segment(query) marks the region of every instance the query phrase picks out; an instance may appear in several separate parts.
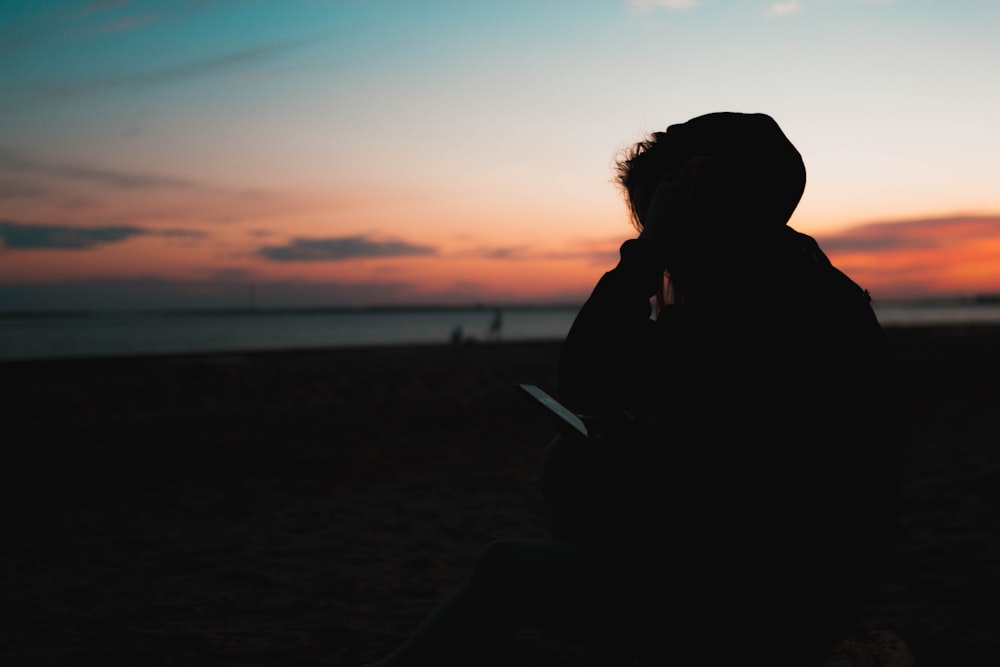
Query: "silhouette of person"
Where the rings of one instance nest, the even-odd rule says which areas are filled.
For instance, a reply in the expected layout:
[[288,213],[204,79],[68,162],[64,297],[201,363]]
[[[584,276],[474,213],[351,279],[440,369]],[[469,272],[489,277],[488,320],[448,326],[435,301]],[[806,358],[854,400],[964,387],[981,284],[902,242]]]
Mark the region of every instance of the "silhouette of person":
[[494,338],[499,339],[501,336],[503,321],[502,309],[496,308],[494,312],[494,315],[488,330],[488,336]]
[[633,421],[600,439],[551,442],[542,465],[542,485],[552,511],[551,541],[501,541],[488,546],[469,577],[407,643],[378,665],[475,664],[495,654],[522,624],[536,622],[582,639],[594,664],[727,663],[759,659],[775,665],[813,664],[856,627],[859,612],[874,594],[894,532],[904,433],[892,357],[866,292],[831,264],[814,240],[787,225],[805,187],[805,168],[798,152],[771,117],[763,114],[713,113],[673,125],[630,148],[618,162],[618,177],[639,234],[621,245],[619,264],[600,279],[567,335],[559,362],[560,395],[577,411],[593,415],[631,414]]
[[[894,531],[904,432],[892,356],[867,293],[831,264],[814,240],[786,224],[804,191],[806,176],[801,156],[771,117],[762,114],[713,113],[670,127],[633,147],[619,162],[618,181],[626,193],[639,237],[622,244],[620,264],[601,278],[567,335],[560,362],[560,391],[573,408],[583,412],[631,411],[645,428],[620,457],[592,456],[557,440],[548,452],[546,487],[555,507],[555,533],[564,540],[604,534],[635,545],[628,565],[645,574],[639,595],[651,606],[666,599],[685,608],[687,623],[670,626],[689,637],[740,632],[739,650],[750,656],[758,649],[774,660],[771,631],[786,633],[788,656],[804,664],[850,630],[861,607],[876,590],[880,569]],[[712,576],[677,577],[677,572],[708,573]],[[667,550],[656,546],[669,536]]]

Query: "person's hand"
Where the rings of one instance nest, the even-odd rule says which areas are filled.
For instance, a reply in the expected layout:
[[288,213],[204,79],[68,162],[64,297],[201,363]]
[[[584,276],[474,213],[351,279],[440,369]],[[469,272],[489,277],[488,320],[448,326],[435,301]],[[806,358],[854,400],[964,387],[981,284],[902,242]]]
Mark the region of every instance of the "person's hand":
[[667,239],[672,222],[676,223],[676,218],[679,213],[681,178],[679,173],[671,172],[663,176],[656,185],[642,220],[642,228],[638,238],[645,240],[659,248],[663,248],[667,243]]
[[715,205],[714,163],[709,156],[696,156],[684,163],[681,169],[664,174],[656,184],[645,213],[639,238],[648,240],[661,249],[674,244],[691,228],[699,224],[703,218],[710,217]]

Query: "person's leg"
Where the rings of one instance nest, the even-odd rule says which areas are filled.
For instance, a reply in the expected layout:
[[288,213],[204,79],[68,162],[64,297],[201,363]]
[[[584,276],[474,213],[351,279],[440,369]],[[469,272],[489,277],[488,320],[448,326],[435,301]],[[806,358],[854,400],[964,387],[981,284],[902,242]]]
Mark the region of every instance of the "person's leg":
[[519,628],[526,623],[534,623],[563,630],[587,632],[587,626],[597,626],[615,616],[615,610],[605,608],[613,597],[606,576],[613,563],[613,550],[607,546],[541,541],[511,541],[495,541],[485,549],[469,578],[434,612],[424,621],[412,637],[388,657],[376,663],[374,667],[401,667],[412,665],[480,664],[501,654]]

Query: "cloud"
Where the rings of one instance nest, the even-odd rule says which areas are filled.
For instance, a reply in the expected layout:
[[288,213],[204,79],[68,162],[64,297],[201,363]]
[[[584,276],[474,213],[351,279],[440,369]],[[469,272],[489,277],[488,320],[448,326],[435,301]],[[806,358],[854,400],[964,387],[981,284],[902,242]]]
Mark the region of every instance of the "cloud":
[[622,241],[620,237],[613,237],[608,239],[577,241],[565,250],[535,250],[529,246],[480,246],[468,249],[460,253],[461,256],[471,256],[490,260],[509,261],[532,261],[543,260],[566,261],[578,261],[582,260],[591,265],[602,266],[613,266],[618,262],[619,256],[618,248]]
[[[131,0],[110,0],[106,2],[94,3],[82,9],[77,15],[77,22],[83,22],[86,27],[83,31],[85,35],[89,34],[112,33],[133,30],[152,23],[164,15],[161,13],[151,13],[146,8],[133,7],[138,11],[146,11],[143,15],[123,16],[116,10],[129,8],[132,4]],[[88,19],[96,19],[96,22],[87,22]],[[113,14],[109,17],[105,14]]]
[[29,107],[36,103],[57,99],[116,90],[133,90],[175,83],[238,70],[244,66],[266,60],[303,45],[305,41],[263,44],[157,69],[139,70],[70,81],[35,83],[5,90],[5,97],[19,101],[5,104],[5,108],[20,108]]
[[23,3],[27,8],[0,27],[0,56],[7,57],[54,41],[63,42],[118,31],[126,24],[138,25],[149,23],[149,20],[120,18],[115,10],[128,7],[130,0],[118,0],[106,2],[91,3],[83,8],[68,6],[51,7],[54,3]]
[[832,252],[886,252],[919,249],[940,249],[982,240],[1000,238],[1000,216],[954,216],[862,224],[831,235],[816,235],[823,249]]
[[51,225],[32,225],[16,223],[8,221],[0,221],[0,239],[5,250],[50,249],[58,249],[73,250],[86,249],[105,244],[123,241],[134,236],[145,234],[145,230],[136,227],[116,226],[85,228]]
[[26,186],[10,182],[0,181],[0,201],[15,199],[34,199],[39,198],[45,195],[46,191],[42,188],[34,186]]
[[61,87],[57,85],[52,91],[61,94],[71,94],[106,89],[129,88],[139,86],[159,85],[203,76],[231,70],[240,66],[267,58],[295,46],[291,44],[274,43],[242,49],[235,51],[155,70],[140,71],[93,79],[88,82]]
[[434,255],[437,251],[433,247],[417,245],[398,240],[374,241],[363,235],[356,236],[323,238],[297,238],[285,245],[265,246],[259,249],[258,254],[268,260],[282,262],[342,261],[356,259]]
[[775,2],[770,4],[767,10],[768,16],[779,17],[784,16],[799,12],[804,8],[801,0],[787,0],[780,2]]
[[92,3],[80,10],[80,15],[84,17],[110,11],[129,4],[131,0],[103,0],[105,1]]
[[676,11],[680,11],[693,9],[700,5],[700,0],[629,0],[627,4],[630,10],[635,11],[641,14],[647,14],[659,9],[664,9]]
[[837,266],[863,286],[884,297],[908,297],[934,294],[963,295],[997,291],[1000,280],[1000,215],[958,215],[952,216],[863,224],[832,235],[816,235],[817,240]]
[[483,248],[477,251],[476,254],[488,259],[511,260],[528,259],[533,256],[528,246],[516,246],[512,247]]
[[24,156],[10,149],[0,148],[0,169],[20,173],[31,173],[43,176],[91,182],[128,190],[157,189],[205,190],[203,184],[190,179],[139,172],[133,172],[111,169],[70,164],[40,162]]
[[152,235],[176,238],[202,238],[206,235],[199,231],[179,229],[153,230],[132,226],[119,226],[79,227],[63,225],[42,225],[19,223],[0,219],[0,246],[6,251],[41,250],[84,250],[103,245],[125,241],[136,236]]
[[838,235],[825,237],[816,236],[824,251],[833,253],[844,252],[883,252],[910,249],[932,247],[938,243],[936,239],[919,237],[915,238],[906,235],[907,223],[879,223],[851,229]]
[[163,230],[148,230],[147,234],[171,238],[185,238],[190,239],[195,238],[199,239],[209,236],[204,232],[196,230],[184,229],[165,229]]
[[220,0],[178,0],[174,2],[134,2],[130,0],[109,0],[104,2],[20,3],[26,7],[0,27],[0,56],[6,56],[52,43],[69,43],[92,39],[139,28],[156,23],[178,22],[186,19],[198,12],[220,4]]

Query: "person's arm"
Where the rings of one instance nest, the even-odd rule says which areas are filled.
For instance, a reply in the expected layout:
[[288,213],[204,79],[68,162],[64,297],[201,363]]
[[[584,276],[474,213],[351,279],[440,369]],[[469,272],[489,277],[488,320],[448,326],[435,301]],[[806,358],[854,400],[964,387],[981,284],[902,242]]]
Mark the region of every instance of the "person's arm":
[[642,238],[626,241],[620,248],[620,264],[603,276],[578,314],[563,345],[559,368],[559,386],[562,397],[575,409],[582,412],[595,413],[631,407],[651,398],[650,389],[655,378],[650,378],[650,369],[658,365],[651,363],[651,355],[662,355],[665,351],[657,349],[649,299],[657,293],[662,281],[663,269],[655,245]]

